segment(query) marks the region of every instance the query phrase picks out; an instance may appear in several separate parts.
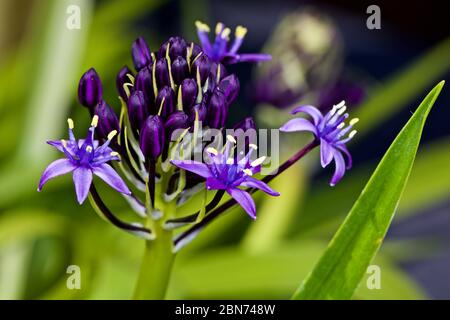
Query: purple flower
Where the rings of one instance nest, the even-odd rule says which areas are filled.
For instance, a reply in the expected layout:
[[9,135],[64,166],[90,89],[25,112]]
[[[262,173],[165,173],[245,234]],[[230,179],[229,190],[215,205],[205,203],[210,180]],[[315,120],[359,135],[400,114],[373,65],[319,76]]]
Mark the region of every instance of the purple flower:
[[[334,158],[335,166],[335,171],[329,185],[334,186],[342,179],[346,170],[350,169],[352,165],[352,158],[345,144],[351,140],[357,131],[355,130],[350,131],[359,120],[355,118],[350,121],[347,126],[344,121],[350,116],[346,112],[345,100],[334,106],[329,112],[324,115],[315,107],[308,105],[297,107],[290,113],[295,114],[300,112],[305,113],[313,119],[309,120],[302,118],[298,118],[290,120],[279,129],[284,132],[303,131],[308,131],[313,133],[316,138],[320,143],[320,149],[321,165],[325,168]],[[347,157],[347,161],[345,161],[343,154]]]
[[206,152],[210,159],[209,163],[204,163],[188,160],[172,160],[171,163],[180,168],[194,173],[206,179],[206,188],[209,190],[224,190],[239,203],[252,219],[256,219],[256,209],[255,204],[249,192],[241,189],[239,187],[257,188],[273,196],[277,196],[280,194],[272,189],[265,183],[251,176],[261,171],[261,163],[265,160],[265,156],[250,162],[251,153],[256,149],[256,145],[251,145],[250,151],[241,160],[235,160],[232,153],[232,147],[236,142],[232,136],[227,136],[227,141],[223,153],[213,148],[207,148]]
[[76,140],[73,133],[73,129],[74,125],[72,120],[68,118],[69,132],[69,140],[60,140],[48,141],[49,144],[65,154],[66,158],[56,160],[49,165],[43,173],[38,186],[38,191],[41,191],[43,186],[48,180],[61,175],[73,172],[73,180],[78,201],[81,205],[85,200],[89,192],[94,174],[98,176],[113,188],[119,192],[129,195],[132,195],[130,191],[123,180],[107,162],[115,160],[120,160],[118,153],[113,151],[109,146],[111,140],[117,133],[117,131],[111,131],[105,143],[100,146],[98,141],[94,139],[94,132],[98,122],[98,116],[94,115],[92,122],[85,139]]
[[240,62],[257,62],[271,60],[271,56],[267,54],[238,54],[238,51],[242,44],[247,31],[246,27],[238,26],[235,31],[235,38],[230,47],[229,44],[230,41],[229,36],[232,31],[221,23],[218,23],[215,30],[216,36],[213,43],[210,42],[208,34],[210,30],[209,26],[199,21],[196,21],[197,33],[203,50],[210,59],[214,62],[221,62],[225,64],[232,64]]

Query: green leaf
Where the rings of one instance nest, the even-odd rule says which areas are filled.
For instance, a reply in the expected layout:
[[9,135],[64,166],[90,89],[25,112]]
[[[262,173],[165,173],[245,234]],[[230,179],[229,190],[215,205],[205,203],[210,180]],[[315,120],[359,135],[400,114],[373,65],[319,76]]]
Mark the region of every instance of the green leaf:
[[395,212],[412,167],[426,118],[444,84],[443,80],[430,92],[391,145],[343,223],[329,244],[327,249],[313,270],[293,296],[293,299],[351,299],[367,268],[380,247]]

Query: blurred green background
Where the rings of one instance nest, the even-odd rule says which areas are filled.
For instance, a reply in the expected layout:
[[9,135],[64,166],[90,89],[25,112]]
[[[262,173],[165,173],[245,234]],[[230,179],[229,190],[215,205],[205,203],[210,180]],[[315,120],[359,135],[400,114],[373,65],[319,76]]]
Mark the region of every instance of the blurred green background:
[[[89,122],[86,111],[77,104],[76,93],[79,77],[88,67],[95,67],[103,81],[106,100],[116,108],[120,107],[115,91],[115,75],[124,64],[131,65],[130,45],[138,35],[144,35],[154,51],[170,35],[180,35],[196,42],[194,21],[198,19],[211,23],[222,21],[233,27],[238,24],[248,25],[249,31],[243,50],[248,52],[260,50],[284,15],[306,4],[300,1],[242,2],[145,0],[138,1],[44,0],[0,0],[0,299],[127,299],[131,297],[144,244],[142,240],[118,230],[99,219],[87,203],[81,206],[76,203],[70,176],[52,181],[41,194],[36,192],[39,177],[46,164],[58,154],[44,142],[48,139],[62,137],[65,133],[65,120],[69,116],[75,120],[77,133],[83,132]],[[289,298],[320,256],[329,240],[356,198],[384,152],[425,93],[439,80],[447,78],[450,66],[450,43],[448,26],[434,16],[435,11],[422,11],[425,27],[404,31],[422,8],[414,5],[410,17],[392,18],[398,8],[388,3],[381,7],[387,18],[382,30],[370,31],[365,28],[365,7],[351,2],[338,7],[325,1],[306,3],[332,18],[342,34],[343,59],[342,68],[354,74],[364,83],[365,98],[353,111],[362,121],[358,125],[360,135],[350,149],[355,153],[355,166],[335,189],[328,187],[329,170],[318,174],[316,154],[309,155],[306,163],[290,169],[290,173],[275,180],[272,186],[284,196],[274,199],[258,197],[258,221],[253,223],[240,209],[234,209],[206,229],[178,255],[168,294],[168,298],[236,298]],[[447,247],[450,232],[450,145],[448,89],[444,88],[443,97],[439,99],[425,130],[425,136],[395,220],[392,232],[374,262],[382,269],[382,289],[369,291],[363,282],[355,299],[395,299],[450,298],[450,281],[445,273],[450,265],[450,251]],[[241,79],[242,90],[231,116],[237,119],[254,114],[261,126],[281,124],[287,112],[268,105],[255,104],[249,92],[257,70],[248,65],[233,69]],[[81,272],[81,290],[71,290],[66,287],[68,265],[79,265]],[[81,8],[81,29],[69,29],[66,24],[71,4]],[[104,189],[111,207],[127,216],[126,203]],[[294,151],[292,147],[282,150],[285,157]],[[289,145],[296,145],[299,141],[289,140]]]

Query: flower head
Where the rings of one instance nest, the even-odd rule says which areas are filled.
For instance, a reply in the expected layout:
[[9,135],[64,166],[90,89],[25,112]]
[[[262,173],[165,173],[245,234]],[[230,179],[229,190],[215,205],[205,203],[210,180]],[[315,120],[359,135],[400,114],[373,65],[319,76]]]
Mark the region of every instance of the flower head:
[[94,132],[98,122],[98,116],[94,115],[92,122],[85,139],[76,140],[73,133],[73,129],[74,125],[72,119],[68,119],[69,131],[69,140],[58,140],[48,141],[48,144],[63,152],[66,158],[56,160],[49,165],[43,173],[38,186],[38,191],[41,191],[44,184],[49,180],[57,176],[73,172],[73,180],[78,201],[80,204],[84,202],[89,192],[92,181],[93,174],[98,176],[113,188],[119,192],[129,195],[132,194],[123,180],[107,162],[120,160],[118,154],[109,147],[111,141],[117,133],[115,130],[110,132],[105,143],[100,146],[98,141],[94,139]]
[[210,30],[209,26],[199,21],[196,21],[197,33],[203,50],[211,60],[218,63],[220,62],[226,64],[232,64],[240,62],[257,62],[271,60],[271,56],[267,54],[239,54],[238,51],[242,44],[247,31],[246,27],[240,26],[236,27],[235,32],[235,37],[233,43],[229,46],[231,30],[221,23],[217,23],[215,30],[215,40],[211,43],[208,35]]
[[244,187],[260,189],[270,195],[277,196],[280,194],[272,189],[265,183],[252,177],[253,174],[259,173],[261,169],[261,165],[265,159],[264,157],[251,161],[252,152],[257,148],[255,145],[250,145],[250,151],[240,160],[235,159],[232,152],[236,141],[233,137],[229,135],[223,152],[220,152],[213,148],[207,148],[206,152],[209,157],[209,163],[204,163],[187,160],[172,160],[171,163],[180,168],[194,173],[206,179],[206,188],[209,190],[224,190],[239,203],[248,214],[254,219],[256,218],[256,209],[255,204],[249,192],[241,189],[238,187]]
[[[352,158],[345,144],[351,140],[357,131],[351,129],[359,120],[355,118],[349,121],[348,126],[344,121],[350,116],[346,112],[345,100],[333,106],[331,110],[324,115],[315,107],[308,105],[297,107],[290,113],[295,114],[300,112],[305,113],[311,117],[311,120],[300,118],[290,120],[279,129],[284,132],[303,131],[308,131],[313,133],[316,138],[320,143],[320,154],[322,167],[326,167],[334,158],[335,166],[335,171],[330,183],[331,187],[335,185],[341,180],[344,175],[346,170],[350,169],[352,165]],[[348,158],[345,161],[343,154]]]

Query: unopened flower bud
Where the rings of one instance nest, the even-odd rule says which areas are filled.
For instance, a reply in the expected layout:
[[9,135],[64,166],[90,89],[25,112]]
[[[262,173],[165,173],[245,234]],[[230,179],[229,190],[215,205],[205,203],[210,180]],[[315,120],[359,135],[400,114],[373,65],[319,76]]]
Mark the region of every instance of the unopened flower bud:
[[137,71],[141,70],[144,67],[148,65],[152,62],[152,60],[149,48],[144,38],[140,37],[135,40],[135,41],[132,45],[132,59],[135,67]]
[[93,67],[83,74],[79,82],[78,91],[78,96],[80,104],[90,109],[94,108],[99,102],[102,98],[102,84],[100,79],[97,73]]
[[154,160],[160,156],[162,152],[164,147],[165,137],[164,126],[163,121],[161,117],[157,115],[150,115],[144,122],[141,129],[140,134],[140,147],[142,152],[145,157]]

